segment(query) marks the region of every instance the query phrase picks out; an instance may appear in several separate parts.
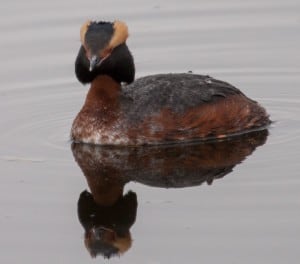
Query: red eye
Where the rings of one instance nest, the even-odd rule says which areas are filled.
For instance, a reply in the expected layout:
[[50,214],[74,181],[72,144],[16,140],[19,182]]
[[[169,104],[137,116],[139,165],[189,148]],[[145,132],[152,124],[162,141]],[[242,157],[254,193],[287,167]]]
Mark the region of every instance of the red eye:
[[90,61],[91,57],[91,54],[89,50],[86,50],[86,56]]

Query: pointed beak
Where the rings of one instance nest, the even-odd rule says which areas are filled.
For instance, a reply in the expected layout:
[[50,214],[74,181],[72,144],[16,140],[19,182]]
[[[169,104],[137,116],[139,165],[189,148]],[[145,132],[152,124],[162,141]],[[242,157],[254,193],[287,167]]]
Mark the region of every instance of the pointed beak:
[[90,64],[89,71],[91,72],[96,66],[100,66],[103,62],[105,60],[111,55],[109,54],[108,53],[105,57],[101,58],[100,59],[97,55],[93,55],[90,60]]
[[89,70],[90,72],[95,68],[99,61],[98,57],[95,55],[93,55],[90,60],[90,65]]

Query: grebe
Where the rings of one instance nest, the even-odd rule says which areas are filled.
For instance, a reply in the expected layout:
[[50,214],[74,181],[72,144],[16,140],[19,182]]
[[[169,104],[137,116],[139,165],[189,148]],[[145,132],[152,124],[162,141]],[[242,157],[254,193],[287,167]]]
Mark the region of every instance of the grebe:
[[72,124],[71,137],[74,142],[79,142],[104,145],[139,145],[214,139],[222,138],[265,128],[271,122],[264,108],[254,101],[245,96],[240,90],[225,82],[217,80],[208,76],[188,73],[168,74],[159,74],[140,78],[134,81],[135,69],[133,58],[126,44],[128,36],[128,30],[126,24],[120,21],[111,22],[99,22],[87,21],[81,28],[80,32],[81,46],[75,64],[75,71],[78,79],[82,84],[91,83],[84,105]]

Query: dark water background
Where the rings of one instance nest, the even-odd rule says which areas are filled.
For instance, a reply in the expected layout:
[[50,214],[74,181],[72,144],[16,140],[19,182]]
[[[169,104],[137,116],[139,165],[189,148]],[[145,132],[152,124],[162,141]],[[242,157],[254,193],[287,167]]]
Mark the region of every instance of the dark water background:
[[192,71],[228,81],[265,106],[275,122],[270,129],[266,144],[258,148],[240,164],[236,165],[231,173],[216,181],[210,186],[206,184],[184,188],[160,188],[142,184],[139,180],[138,170],[124,189],[136,192],[138,203],[136,220],[130,229],[133,242],[131,247],[123,256],[110,259],[112,263],[298,263],[300,256],[299,246],[300,232],[300,180],[299,176],[300,158],[300,2],[291,0],[283,1],[270,0],[254,1],[159,1],[29,1],[9,1],[2,3],[0,11],[0,55],[1,59],[0,74],[0,208],[0,263],[88,263],[103,262],[102,257],[92,260],[84,245],[84,231],[77,217],[77,203],[80,193],[88,188],[86,179],[74,159],[68,139],[72,121],[82,104],[88,88],[79,84],[75,78],[73,65],[79,46],[79,28],[86,19],[112,20],[119,19],[127,22],[131,34],[128,44],[135,58],[138,77],[154,73]]

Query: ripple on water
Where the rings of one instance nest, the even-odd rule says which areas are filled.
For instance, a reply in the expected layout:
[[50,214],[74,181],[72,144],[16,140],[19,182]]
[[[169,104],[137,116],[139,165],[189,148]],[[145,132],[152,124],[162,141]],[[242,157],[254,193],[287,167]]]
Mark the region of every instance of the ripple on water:
[[[0,107],[2,113],[1,126],[7,128],[2,134],[2,144],[1,153],[2,159],[15,156],[21,159],[26,159],[30,157],[34,160],[39,160],[56,159],[58,154],[62,154],[69,150],[69,133],[72,121],[77,113],[80,109],[85,97],[87,86],[82,89],[81,85],[69,80],[67,81],[60,80],[51,82],[47,81],[37,84],[31,86],[10,88],[10,92],[4,95],[6,100]],[[269,140],[269,144],[284,144],[288,142],[293,142],[299,139],[300,135],[300,100],[289,98],[266,98],[257,100],[266,108],[274,122],[271,126],[271,136]],[[5,112],[5,108],[9,108],[13,105],[12,112]]]
[[265,99],[259,100],[267,109],[270,115],[273,122],[275,122],[271,125],[271,129],[272,140],[268,143],[273,144],[284,144],[289,142],[293,142],[297,141],[300,137],[300,99],[282,98],[269,98]]
[[[1,127],[8,128],[2,132],[0,156],[7,161],[7,157],[13,157],[17,160],[24,160],[28,159],[37,160],[43,160],[56,159],[69,150],[69,133],[72,121],[78,109],[84,99],[85,89],[76,89],[77,84],[71,81],[53,81],[53,83],[46,81],[43,83],[14,87],[8,87],[2,96],[6,100],[0,105],[1,117]],[[6,108],[11,110],[5,112]]]

